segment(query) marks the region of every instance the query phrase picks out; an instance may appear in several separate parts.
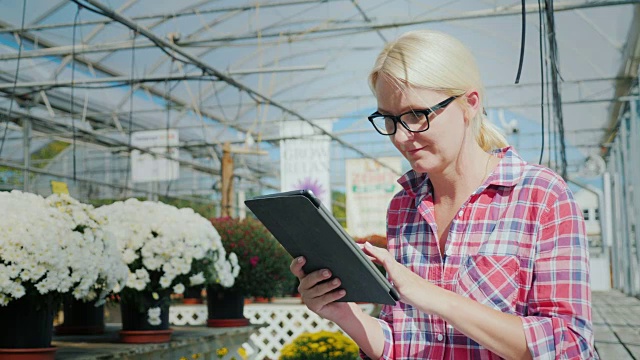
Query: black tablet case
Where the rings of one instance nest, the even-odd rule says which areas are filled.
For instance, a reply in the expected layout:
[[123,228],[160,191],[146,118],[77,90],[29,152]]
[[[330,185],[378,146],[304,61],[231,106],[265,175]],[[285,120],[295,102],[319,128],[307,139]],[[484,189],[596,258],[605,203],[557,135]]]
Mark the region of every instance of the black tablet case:
[[340,301],[368,302],[393,305],[398,298],[397,292],[389,282],[320,202],[309,190],[298,190],[261,196],[245,201],[246,205],[293,257],[304,256],[307,260],[303,270],[307,273],[326,268],[331,270],[333,275],[341,280],[341,288],[346,289],[347,293]]

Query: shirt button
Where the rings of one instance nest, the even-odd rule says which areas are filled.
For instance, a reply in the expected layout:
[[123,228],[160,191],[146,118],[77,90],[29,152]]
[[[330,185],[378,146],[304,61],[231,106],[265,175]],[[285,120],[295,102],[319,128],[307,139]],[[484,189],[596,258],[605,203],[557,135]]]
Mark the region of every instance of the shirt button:
[[461,210],[458,212],[458,216],[461,217],[462,217],[464,213],[463,210]]
[[438,334],[437,336],[437,340],[440,341],[444,340],[443,339],[443,335],[442,334]]

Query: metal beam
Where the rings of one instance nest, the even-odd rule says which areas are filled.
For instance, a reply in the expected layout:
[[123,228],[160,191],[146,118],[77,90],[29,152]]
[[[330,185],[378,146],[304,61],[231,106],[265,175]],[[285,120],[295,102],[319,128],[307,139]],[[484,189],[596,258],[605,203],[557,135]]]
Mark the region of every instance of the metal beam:
[[[188,103],[179,98],[174,96],[170,96],[162,91],[158,90],[152,86],[142,84],[138,86],[152,94],[179,106],[185,107],[189,107]],[[76,55],[76,61],[80,62],[105,74],[115,76],[122,76],[122,74],[100,63],[96,63],[83,57]],[[246,132],[246,130],[238,127],[233,124],[230,124],[218,114],[214,114],[209,112],[201,112],[208,118],[217,121],[239,131]],[[50,47],[55,47],[52,43],[44,40],[38,39],[39,46]],[[36,41],[35,37],[25,32],[22,37],[32,42]],[[4,22],[0,20],[0,27],[5,27],[8,25]],[[44,100],[46,104],[46,99],[44,99]]]
[[[154,153],[148,149],[132,146],[125,142],[119,140],[87,127],[83,128],[76,126],[76,133],[79,138],[87,138],[86,142],[105,147],[125,147],[127,151],[134,150],[138,150],[143,153],[147,153],[174,161],[198,171],[210,174],[219,175],[220,173],[219,169],[210,167],[194,162],[178,158],[174,158],[168,155],[158,154]],[[23,118],[31,119],[34,129],[36,124],[42,124],[41,128],[46,131],[56,131],[61,134],[65,129],[68,131],[72,130],[71,122],[67,123],[54,121],[20,110],[13,110],[12,114],[16,119]],[[271,187],[258,178],[236,175],[237,178],[243,178],[246,180],[254,182],[263,186]],[[269,173],[271,169],[250,169],[253,171],[257,171],[265,173]],[[0,111],[7,111],[3,107]],[[68,137],[65,141],[71,141]],[[209,146],[216,145],[209,143]]]
[[[91,184],[95,184],[121,190],[127,190],[144,193],[150,193],[147,188],[144,189],[132,187],[125,185],[118,185],[89,178],[77,177],[74,179],[73,175],[53,172],[39,168],[27,167],[10,162],[0,160],[0,166],[21,170],[26,173],[32,173],[57,177]],[[200,203],[210,204],[211,200],[207,199],[195,198],[181,196],[169,195],[157,192],[155,194],[171,198],[197,202]]]
[[[263,33],[262,30],[246,35],[217,37],[180,42],[176,43],[181,47],[222,42],[226,43],[235,41],[259,38],[261,39],[285,37],[290,42],[298,41],[303,37],[314,34],[331,33],[337,33],[341,35],[349,35],[355,33],[368,32],[401,27],[443,22],[520,15],[522,11],[519,6],[504,7],[496,10],[492,9],[466,12],[456,15],[426,18],[402,22],[372,24],[366,23],[359,25],[328,27],[307,29],[298,31]],[[70,54],[72,50],[76,54],[117,51],[131,48],[132,41],[118,42],[76,46],[74,51],[71,46],[64,46],[48,49],[27,51],[22,54],[22,58],[32,58],[46,56],[61,56]],[[615,1],[597,1],[566,2],[554,4],[554,12],[569,11],[579,9],[634,4],[639,4],[640,0],[619,0]],[[156,47],[152,41],[136,41],[136,48],[147,48]],[[538,13],[538,8],[537,4],[526,5],[526,13]],[[0,54],[0,60],[8,60],[17,58],[17,54]],[[91,4],[94,0],[85,0]],[[113,10],[105,8],[115,14]],[[141,26],[136,23],[132,26]]]
[[[150,20],[157,19],[166,20],[188,16],[195,16],[215,13],[237,11],[243,11],[252,10],[258,8],[269,8],[296,5],[314,4],[341,1],[346,0],[299,0],[297,1],[289,1],[274,3],[256,3],[240,6],[209,9],[195,9],[189,6],[189,10],[166,13],[168,12],[145,15],[131,17],[131,20],[139,21],[140,20]],[[35,25],[25,26],[24,31],[35,31],[73,27],[73,22],[62,23]],[[76,23],[76,26],[97,25],[104,25],[116,22],[114,19],[101,19],[97,20],[81,21]],[[0,29],[0,33],[15,32],[20,31],[20,28],[10,28]],[[67,3],[67,0],[61,0],[57,6],[58,8]],[[43,18],[50,15],[48,11]],[[40,21],[33,21],[34,25]]]
[[115,12],[98,1],[94,0],[84,0],[88,3],[99,9],[109,16],[153,41],[159,45],[172,50],[192,63],[210,74],[216,76],[234,87],[249,94],[252,97],[265,102],[302,121],[307,123],[321,134],[329,137],[344,147],[350,149],[364,157],[371,159],[382,166],[395,172],[395,170],[379,161],[375,158],[332,134],[321,127],[310,121],[300,114],[286,107],[255,90],[254,90],[217,70],[199,58],[191,54],[180,47],[157,36],[142,26]]
[[[617,77],[620,79],[616,83],[614,95],[616,97],[627,95],[631,89],[633,83],[633,79],[637,79],[639,74],[638,69],[640,65],[640,5],[635,5],[633,19],[627,37],[627,39],[622,56],[621,64]],[[608,133],[603,136],[601,144],[606,144],[611,143],[617,134],[619,119],[622,109],[623,104],[619,103],[612,103],[609,108]],[[601,154],[604,158],[608,152],[608,148],[604,148]]]
[[[92,78],[76,79],[72,82],[68,80],[63,81],[59,80],[20,82],[15,85],[7,83],[0,84],[0,90],[18,88],[31,88],[36,90],[52,88],[94,84],[110,83],[115,82],[124,85],[148,82],[180,81],[185,80],[199,80],[216,81],[217,78],[205,75],[201,72],[193,72],[185,75],[173,73],[175,74],[146,75],[141,77],[131,78],[128,76],[117,76],[102,78]],[[310,65],[308,66],[298,66],[271,68],[236,70],[226,72],[227,75],[246,74],[271,73],[293,72],[300,71],[322,70],[326,67],[323,65]]]

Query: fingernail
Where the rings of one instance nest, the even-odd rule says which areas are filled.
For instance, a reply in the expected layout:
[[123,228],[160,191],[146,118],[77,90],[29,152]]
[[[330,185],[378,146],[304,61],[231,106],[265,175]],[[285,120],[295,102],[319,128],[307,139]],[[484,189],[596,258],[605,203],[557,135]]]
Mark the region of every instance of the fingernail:
[[369,248],[373,246],[367,241],[366,243],[365,241],[365,247],[368,247]]
[[322,273],[323,278],[324,277],[328,277],[330,276],[330,272],[328,270],[324,270]]
[[302,263],[304,259],[303,257],[299,257],[296,259],[298,263]]
[[339,285],[339,281],[338,279],[334,279],[332,282],[333,285]]

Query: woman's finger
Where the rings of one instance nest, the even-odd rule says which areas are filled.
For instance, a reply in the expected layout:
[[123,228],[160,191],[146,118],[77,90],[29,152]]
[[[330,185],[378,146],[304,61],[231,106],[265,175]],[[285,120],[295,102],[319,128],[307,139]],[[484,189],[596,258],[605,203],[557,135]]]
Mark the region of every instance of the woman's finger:
[[326,269],[315,271],[311,273],[300,279],[300,284],[298,289],[301,294],[302,292],[312,288],[320,282],[324,281],[330,278],[332,275],[330,271]]
[[290,265],[290,271],[300,280],[306,276],[306,275],[302,269],[303,265],[304,265],[306,260],[304,257],[300,256],[298,257],[293,259]]

